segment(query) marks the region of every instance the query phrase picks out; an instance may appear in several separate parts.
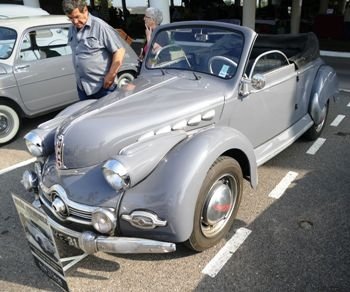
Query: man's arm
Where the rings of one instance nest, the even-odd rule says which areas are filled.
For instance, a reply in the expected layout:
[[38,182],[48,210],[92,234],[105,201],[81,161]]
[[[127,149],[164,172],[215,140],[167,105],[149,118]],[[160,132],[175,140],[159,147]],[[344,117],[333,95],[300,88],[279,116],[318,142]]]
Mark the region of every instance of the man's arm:
[[118,71],[122,65],[125,54],[125,48],[122,47],[113,53],[113,55],[111,65],[109,71],[106,75],[104,79],[104,83],[103,87],[106,88],[107,88],[111,87],[114,82],[115,77],[117,76]]

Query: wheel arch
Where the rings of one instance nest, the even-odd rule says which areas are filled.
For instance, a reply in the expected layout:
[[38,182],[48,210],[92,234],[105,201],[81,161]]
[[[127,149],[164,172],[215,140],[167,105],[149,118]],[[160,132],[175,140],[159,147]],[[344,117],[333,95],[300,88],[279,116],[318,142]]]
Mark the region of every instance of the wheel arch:
[[2,104],[10,106],[17,112],[20,118],[26,117],[24,112],[18,103],[12,99],[9,98],[4,96],[0,96],[0,104]]
[[319,124],[325,116],[322,116],[322,110],[326,104],[332,96],[339,92],[339,84],[338,79],[336,73],[333,68],[327,65],[322,65],[318,70],[314,81],[313,86],[311,93],[309,108],[309,112],[315,124]]
[[135,79],[137,76],[137,70],[134,69],[130,67],[131,68],[125,68],[127,69],[118,72],[117,75],[118,77],[122,75],[127,73],[133,75]]
[[221,154],[220,156],[228,156],[236,160],[239,164],[242,170],[243,176],[244,178],[250,182],[252,187],[256,189],[257,181],[253,182],[251,178],[251,173],[254,172],[251,168],[249,159],[246,154],[245,152],[244,152],[240,149],[234,148],[236,149],[231,149]]

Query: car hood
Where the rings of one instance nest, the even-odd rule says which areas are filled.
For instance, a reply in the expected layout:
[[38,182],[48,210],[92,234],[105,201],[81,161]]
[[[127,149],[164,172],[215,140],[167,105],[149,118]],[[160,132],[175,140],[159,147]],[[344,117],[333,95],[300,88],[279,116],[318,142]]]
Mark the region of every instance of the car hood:
[[80,168],[95,165],[102,162],[119,153],[122,148],[136,142],[142,136],[146,134],[172,130],[174,124],[188,120],[199,114],[214,110],[216,115],[209,121],[200,121],[195,125],[183,127],[185,131],[207,126],[218,120],[222,110],[225,94],[224,90],[217,90],[224,87],[220,79],[216,80],[205,76],[201,78],[188,72],[172,75],[164,72],[158,76],[146,76],[140,77],[127,87],[111,94],[87,106],[65,119],[56,132],[56,159],[60,160],[62,168]]

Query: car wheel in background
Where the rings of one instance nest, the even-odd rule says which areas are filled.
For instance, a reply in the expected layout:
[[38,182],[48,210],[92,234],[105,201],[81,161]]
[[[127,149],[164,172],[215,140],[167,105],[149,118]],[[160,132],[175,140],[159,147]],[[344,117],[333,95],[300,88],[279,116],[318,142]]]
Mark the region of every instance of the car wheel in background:
[[231,227],[236,216],[241,200],[243,188],[243,180],[242,171],[237,161],[227,156],[222,156],[215,161],[209,170],[201,188],[197,201],[194,218],[193,230],[191,236],[185,244],[190,248],[196,251],[202,251],[213,246],[217,243],[227,234]]
[[304,136],[307,140],[311,140],[312,141],[317,139],[321,134],[326,124],[326,122],[328,114],[329,106],[329,102],[327,102],[322,110],[322,114],[323,118],[321,122],[316,125],[317,124],[313,124],[310,129],[309,129],[305,132]]
[[17,111],[7,103],[1,102],[0,105],[0,144],[3,144],[8,142],[12,140],[16,135],[17,134],[20,127],[21,121]]
[[134,76],[132,73],[128,72],[123,72],[118,76],[117,81],[117,87],[120,88],[129,83],[133,81],[135,77]]

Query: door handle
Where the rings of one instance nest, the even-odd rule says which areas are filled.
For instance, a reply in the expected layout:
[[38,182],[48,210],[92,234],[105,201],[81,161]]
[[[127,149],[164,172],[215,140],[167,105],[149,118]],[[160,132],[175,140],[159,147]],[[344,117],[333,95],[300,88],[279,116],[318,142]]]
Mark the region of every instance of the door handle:
[[17,69],[15,70],[20,70],[25,69],[30,67],[30,65],[28,64],[24,64],[26,65],[19,65],[15,67]]

